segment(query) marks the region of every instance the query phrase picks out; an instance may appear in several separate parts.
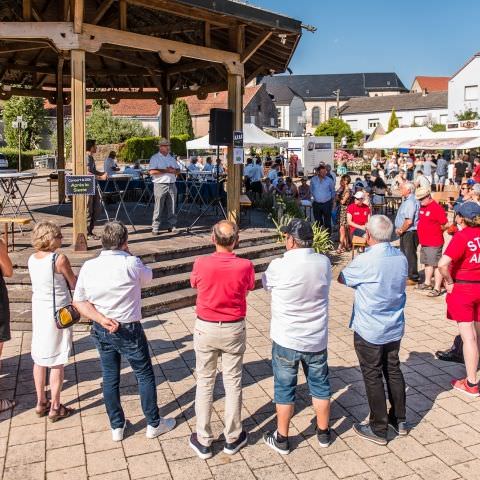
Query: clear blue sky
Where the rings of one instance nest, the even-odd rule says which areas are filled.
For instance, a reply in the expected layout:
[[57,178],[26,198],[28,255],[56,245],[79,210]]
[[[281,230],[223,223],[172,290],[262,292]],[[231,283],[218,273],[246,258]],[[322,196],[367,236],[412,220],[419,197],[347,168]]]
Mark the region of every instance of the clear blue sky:
[[480,51],[480,0],[403,0],[399,1],[373,0],[249,0],[250,4],[265,8],[300,20],[304,23],[316,26],[317,30],[313,35],[305,30],[290,65],[294,74],[374,72],[395,71],[408,89],[416,75],[449,76],[456,72],[475,52]]

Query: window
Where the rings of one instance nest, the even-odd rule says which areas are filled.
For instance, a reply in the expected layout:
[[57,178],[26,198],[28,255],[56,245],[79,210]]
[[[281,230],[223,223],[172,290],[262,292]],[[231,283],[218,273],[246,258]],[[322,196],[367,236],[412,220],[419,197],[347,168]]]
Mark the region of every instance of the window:
[[256,118],[255,116],[250,116],[250,123],[255,124]]
[[464,98],[466,101],[473,100],[477,100],[478,98],[478,85],[473,85],[469,86],[465,86]]
[[414,119],[414,124],[418,126],[424,126],[427,122],[427,116],[415,116]]
[[261,105],[260,103],[257,107],[259,113],[260,112],[262,111]]
[[347,124],[349,125],[353,132],[354,131],[358,130],[358,122],[355,118],[355,120],[347,120]]
[[313,107],[312,110],[312,126],[318,126],[320,123],[320,108],[318,107]]
[[278,127],[281,128],[282,126],[282,112],[281,108],[277,108],[277,115]]
[[329,119],[331,118],[335,118],[337,115],[337,110],[335,106],[331,106],[329,109]]
[[271,127],[275,127],[275,120],[272,116],[270,119],[270,121]]
[[379,125],[380,121],[379,118],[368,119],[368,128],[375,128]]
[[447,114],[443,114],[441,115],[440,116],[440,124],[446,125],[448,120],[448,116]]
[[402,123],[403,117],[397,117],[399,126],[402,126]]

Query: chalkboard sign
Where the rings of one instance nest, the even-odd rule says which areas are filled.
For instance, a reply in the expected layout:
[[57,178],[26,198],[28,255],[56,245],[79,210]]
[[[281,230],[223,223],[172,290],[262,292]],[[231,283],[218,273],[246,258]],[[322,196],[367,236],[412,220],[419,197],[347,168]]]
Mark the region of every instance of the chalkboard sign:
[[65,192],[66,196],[79,195],[95,195],[95,175],[66,175],[65,178]]

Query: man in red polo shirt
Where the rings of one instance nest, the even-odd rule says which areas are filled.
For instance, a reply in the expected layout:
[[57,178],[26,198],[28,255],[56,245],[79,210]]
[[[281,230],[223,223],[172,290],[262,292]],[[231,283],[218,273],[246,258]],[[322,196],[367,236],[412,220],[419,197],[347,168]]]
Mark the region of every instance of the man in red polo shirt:
[[[444,208],[431,198],[431,190],[427,187],[421,187],[416,189],[415,196],[420,203],[419,218],[417,229],[418,236],[421,247],[420,256],[420,263],[424,264],[425,268],[425,282],[416,288],[426,290],[430,290],[427,296],[436,297],[440,295],[443,278],[437,267],[442,254],[444,239],[443,233],[447,227],[448,219]],[[433,290],[431,283],[434,277],[434,281]]]
[[474,164],[473,173],[472,175],[473,179],[476,183],[480,183],[480,157],[476,157],[474,160]]
[[238,452],[247,442],[247,433],[243,430],[241,420],[243,355],[246,348],[246,329],[245,320],[247,305],[245,300],[249,290],[253,290],[255,286],[255,271],[251,261],[237,257],[233,252],[238,243],[238,227],[234,222],[220,221],[213,228],[212,239],[217,251],[209,256],[198,257],[195,261],[191,277],[191,285],[198,290],[196,305],[197,318],[194,333],[194,346],[196,357],[197,386],[195,404],[196,420],[196,432],[190,436],[190,445],[200,458],[205,459],[212,457],[212,443],[214,439],[210,424],[214,389],[218,357],[222,357],[222,370],[225,393],[225,403],[224,434],[225,438],[224,453],[232,455]]
[[350,204],[347,209],[347,221],[350,228],[350,233],[351,237],[356,236],[363,237],[365,234],[365,226],[371,214],[370,206],[364,203],[365,195],[363,191],[357,191],[354,196],[354,203]]

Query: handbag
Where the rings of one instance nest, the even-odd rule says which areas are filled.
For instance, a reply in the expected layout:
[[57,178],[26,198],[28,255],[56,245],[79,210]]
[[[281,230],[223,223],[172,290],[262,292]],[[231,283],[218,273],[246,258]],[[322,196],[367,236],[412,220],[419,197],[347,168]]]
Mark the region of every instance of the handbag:
[[[56,309],[55,286],[55,265],[58,255],[53,253],[52,260],[52,274],[53,296],[53,308],[55,320],[56,325],[58,329],[63,329],[68,328],[79,322],[81,316],[80,314],[71,303],[63,307],[58,310]],[[70,289],[68,287],[68,291],[72,300]]]

